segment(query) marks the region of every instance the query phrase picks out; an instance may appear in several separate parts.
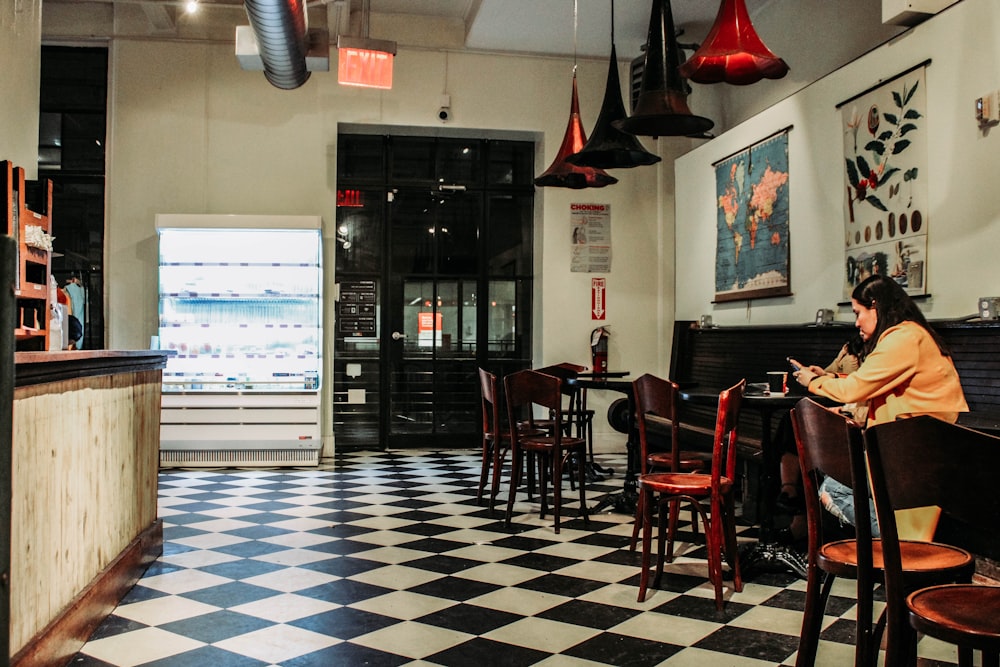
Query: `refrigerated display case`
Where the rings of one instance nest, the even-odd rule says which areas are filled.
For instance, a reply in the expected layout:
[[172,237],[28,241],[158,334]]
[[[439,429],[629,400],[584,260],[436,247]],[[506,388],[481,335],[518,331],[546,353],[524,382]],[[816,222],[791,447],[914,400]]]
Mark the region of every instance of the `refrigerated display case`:
[[163,373],[160,461],[162,467],[318,465],[321,451],[320,398],[323,338],[322,312],[321,218],[312,216],[160,215],[156,221],[159,243],[159,327],[155,347],[173,352]]

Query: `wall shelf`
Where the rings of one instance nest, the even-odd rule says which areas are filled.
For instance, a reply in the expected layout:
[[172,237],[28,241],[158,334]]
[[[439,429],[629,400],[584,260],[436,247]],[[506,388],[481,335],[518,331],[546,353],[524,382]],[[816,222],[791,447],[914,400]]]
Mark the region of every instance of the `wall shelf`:
[[26,181],[23,169],[3,160],[0,164],[0,193],[3,193],[4,203],[0,215],[5,233],[17,241],[17,274],[15,278],[16,319],[15,332],[16,349],[20,351],[46,351],[49,347],[50,316],[49,287],[51,272],[51,246],[52,227],[50,214],[52,203],[52,184],[50,180]]

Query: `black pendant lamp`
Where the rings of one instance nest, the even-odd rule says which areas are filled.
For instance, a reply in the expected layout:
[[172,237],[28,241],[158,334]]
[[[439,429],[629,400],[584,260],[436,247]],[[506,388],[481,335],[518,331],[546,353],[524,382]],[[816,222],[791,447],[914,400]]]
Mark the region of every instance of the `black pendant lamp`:
[[631,134],[647,136],[680,136],[703,137],[714,125],[714,121],[693,114],[687,104],[688,91],[679,70],[681,59],[681,50],[676,37],[669,0],[653,0],[640,92],[632,116],[612,123],[615,127]]
[[577,2],[574,0],[574,62],[570,116],[561,146],[553,163],[539,176],[534,179],[534,185],[541,187],[563,187],[576,189],[604,187],[618,182],[618,179],[611,176],[599,168],[575,165],[567,161],[568,157],[582,150],[587,141],[579,110],[576,70],[576,48]]
[[654,164],[660,161],[660,157],[647,151],[636,136],[615,127],[611,123],[627,117],[622,95],[616,53],[614,33],[614,0],[611,1],[611,51],[606,88],[600,114],[589,139],[581,151],[567,157],[567,161],[578,166],[598,167],[603,169],[618,168],[629,168]]

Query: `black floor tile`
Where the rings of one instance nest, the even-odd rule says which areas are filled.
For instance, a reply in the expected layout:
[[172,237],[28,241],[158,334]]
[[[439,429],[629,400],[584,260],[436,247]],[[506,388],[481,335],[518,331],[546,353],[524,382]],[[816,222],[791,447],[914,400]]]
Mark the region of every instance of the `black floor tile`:
[[348,640],[399,623],[397,619],[348,607],[341,607],[330,611],[289,622],[288,624],[322,634]]
[[483,638],[479,637],[428,657],[427,662],[448,667],[467,667],[471,665],[497,665],[502,664],[506,667],[519,667],[533,665],[548,657],[545,653],[530,649],[491,641]]

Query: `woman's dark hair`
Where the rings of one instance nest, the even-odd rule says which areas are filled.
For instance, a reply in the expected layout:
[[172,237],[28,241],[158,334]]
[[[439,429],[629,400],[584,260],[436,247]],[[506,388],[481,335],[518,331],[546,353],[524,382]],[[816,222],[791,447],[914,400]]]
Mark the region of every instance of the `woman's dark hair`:
[[875,308],[877,316],[875,331],[865,344],[866,355],[872,351],[883,333],[889,328],[905,321],[912,321],[924,328],[935,342],[943,355],[950,356],[950,351],[940,336],[931,327],[914,301],[896,281],[882,275],[873,275],[858,284],[852,292],[852,298],[866,308]]
[[866,354],[865,342],[857,330],[845,343],[847,353],[857,358],[859,364],[863,361]]

